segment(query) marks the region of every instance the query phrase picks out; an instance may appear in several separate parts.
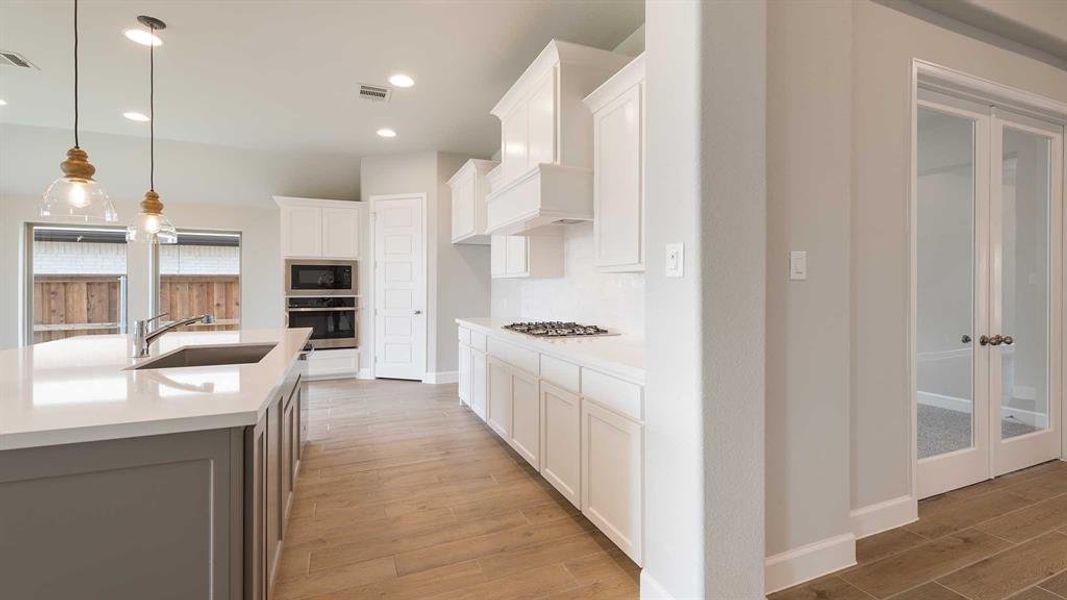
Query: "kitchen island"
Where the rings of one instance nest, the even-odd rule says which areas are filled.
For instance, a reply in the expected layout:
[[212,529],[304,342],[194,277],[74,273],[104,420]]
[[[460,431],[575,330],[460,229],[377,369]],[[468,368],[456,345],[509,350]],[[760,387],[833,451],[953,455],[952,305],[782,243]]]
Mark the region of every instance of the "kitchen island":
[[[306,423],[301,413],[300,356],[310,329],[266,329],[225,332],[170,332],[156,341],[149,357],[132,360],[127,335],[86,336],[0,351],[0,578],[6,598],[265,598],[280,550]],[[214,355],[206,366],[138,367],[177,364],[179,357]],[[227,364],[227,354],[250,362],[246,364]],[[249,358],[249,349],[266,354]]]

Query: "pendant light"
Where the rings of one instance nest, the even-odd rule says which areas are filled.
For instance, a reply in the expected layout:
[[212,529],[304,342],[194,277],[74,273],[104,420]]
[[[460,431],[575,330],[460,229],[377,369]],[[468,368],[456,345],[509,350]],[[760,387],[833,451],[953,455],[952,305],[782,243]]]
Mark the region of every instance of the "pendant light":
[[67,151],[66,160],[60,164],[63,176],[54,181],[45,191],[39,204],[39,216],[50,219],[66,220],[78,220],[88,223],[117,222],[118,215],[105,190],[93,177],[96,169],[88,160],[88,154],[79,146],[79,113],[78,94],[79,88],[78,39],[78,0],[74,1],[74,146]]
[[[163,213],[163,204],[154,188],[154,54],[155,44],[149,44],[150,64],[150,111],[149,115],[150,131],[150,187],[140,204],[141,210],[134,223],[127,227],[127,241],[166,244],[177,244],[177,233],[175,227]],[[139,16],[138,21],[149,28],[150,34],[154,36],[156,31],[164,29],[166,25],[163,21],[149,16]]]

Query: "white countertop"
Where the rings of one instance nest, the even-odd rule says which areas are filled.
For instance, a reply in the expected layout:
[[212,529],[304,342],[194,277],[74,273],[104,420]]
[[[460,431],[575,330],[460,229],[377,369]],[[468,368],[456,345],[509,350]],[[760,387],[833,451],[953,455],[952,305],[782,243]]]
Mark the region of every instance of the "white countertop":
[[[310,335],[311,329],[266,329],[217,332],[172,331],[153,342],[150,358],[129,359],[129,341],[126,335],[83,336],[0,351],[0,450],[254,425],[284,381]],[[134,370],[126,368],[185,346],[270,343],[278,343],[260,362],[252,364]]]
[[639,384],[643,385],[645,380],[645,365],[644,361],[645,345],[643,338],[625,335],[566,338],[540,338],[508,330],[502,327],[512,321],[486,318],[465,318],[456,320],[457,324],[516,344],[528,347],[542,353],[621,377]]

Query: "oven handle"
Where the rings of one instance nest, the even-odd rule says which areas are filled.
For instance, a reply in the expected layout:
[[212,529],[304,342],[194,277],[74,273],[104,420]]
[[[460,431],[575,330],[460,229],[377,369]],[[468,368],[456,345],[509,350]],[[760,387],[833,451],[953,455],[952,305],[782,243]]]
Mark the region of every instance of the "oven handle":
[[285,312],[355,312],[359,309],[355,307],[331,307],[329,308],[287,308]]

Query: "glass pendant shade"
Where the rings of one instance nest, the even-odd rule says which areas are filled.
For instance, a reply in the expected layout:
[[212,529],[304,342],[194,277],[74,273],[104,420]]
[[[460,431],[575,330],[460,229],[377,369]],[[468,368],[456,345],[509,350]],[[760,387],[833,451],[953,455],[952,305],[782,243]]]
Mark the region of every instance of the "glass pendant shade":
[[178,240],[176,228],[162,212],[162,205],[157,194],[150,190],[145,196],[145,200],[141,204],[141,211],[137,216],[134,222],[128,226],[126,238],[128,242],[141,242],[163,244],[176,244]]
[[39,216],[49,219],[90,223],[106,223],[118,221],[118,214],[103,186],[92,178],[95,168],[88,162],[86,153],[78,147],[68,150],[67,159],[61,166],[65,175],[55,180],[46,190],[39,204]]

